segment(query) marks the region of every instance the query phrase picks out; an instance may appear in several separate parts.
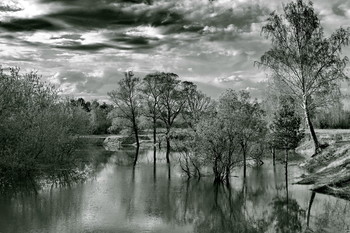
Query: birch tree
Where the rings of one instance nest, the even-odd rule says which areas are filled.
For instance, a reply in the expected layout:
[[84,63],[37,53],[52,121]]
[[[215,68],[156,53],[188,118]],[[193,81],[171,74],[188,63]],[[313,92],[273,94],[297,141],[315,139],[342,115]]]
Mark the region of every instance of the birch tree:
[[275,12],[271,13],[262,29],[262,33],[266,38],[271,39],[272,45],[271,49],[264,53],[257,65],[267,68],[271,71],[271,78],[275,79],[276,84],[295,99],[303,110],[315,147],[315,154],[320,153],[320,144],[317,138],[312,121],[311,113],[318,107],[328,103],[333,95],[339,94],[339,81],[348,79],[344,71],[349,58],[341,56],[342,48],[349,44],[350,29],[338,28],[334,33],[327,37],[325,35],[318,16],[313,7],[312,1],[307,3],[301,0],[296,1],[286,4],[283,9],[283,13],[279,14]]

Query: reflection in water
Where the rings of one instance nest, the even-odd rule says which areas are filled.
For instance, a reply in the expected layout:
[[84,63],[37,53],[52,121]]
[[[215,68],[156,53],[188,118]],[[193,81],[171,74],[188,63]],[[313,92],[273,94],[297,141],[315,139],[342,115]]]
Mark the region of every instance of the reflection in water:
[[273,209],[271,217],[271,221],[275,221],[275,228],[276,232],[288,232],[292,233],[297,232],[302,232],[302,222],[305,217],[305,210],[301,209],[298,203],[295,199],[289,199],[286,197],[276,197],[272,203],[272,207]]
[[316,193],[313,191],[311,195],[311,196],[308,208],[307,219],[307,227],[311,226],[310,225],[310,217],[312,205],[315,197]]
[[[311,203],[309,187],[290,185],[288,189],[288,198],[285,182],[285,167],[278,163],[274,169],[271,162],[267,160],[261,168],[249,168],[247,177],[244,181],[241,177],[232,178],[230,186],[222,185],[213,185],[211,177],[205,177],[200,180],[188,180],[182,177],[178,167],[170,167],[157,161],[157,167],[153,163],[153,152],[140,151],[140,164],[136,167],[121,165],[122,161],[127,161],[129,154],[120,152],[107,155],[102,151],[94,151],[96,158],[101,159],[92,166],[97,170],[94,178],[82,184],[76,184],[69,187],[53,188],[39,190],[37,195],[27,193],[9,197],[0,196],[0,232],[139,232],[167,232],[171,233],[184,232],[301,232],[306,229],[306,210],[308,210],[309,225],[313,232],[346,232],[350,224],[349,202],[332,197],[318,194]],[[300,175],[300,170],[294,166],[290,166],[288,173],[292,176]],[[234,174],[242,174],[239,167]],[[157,157],[162,160],[160,151]]]

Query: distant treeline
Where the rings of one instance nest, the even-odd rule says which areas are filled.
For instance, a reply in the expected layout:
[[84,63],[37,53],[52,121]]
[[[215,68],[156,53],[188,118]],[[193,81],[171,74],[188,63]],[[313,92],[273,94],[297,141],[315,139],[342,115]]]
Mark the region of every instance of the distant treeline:
[[342,105],[341,104],[337,104],[328,109],[323,109],[319,111],[318,112],[315,116],[315,124],[316,128],[325,129],[350,129],[350,111],[348,110],[344,110]]
[[112,120],[108,116],[109,113],[113,110],[114,106],[110,104],[108,104],[104,102],[101,104],[96,100],[91,101],[85,101],[84,98],[79,98],[77,99],[70,99],[70,104],[74,107],[80,108],[81,109],[85,111],[85,117],[84,115],[85,120],[89,122],[86,126],[89,133],[94,134],[99,134],[118,133],[118,131],[116,131],[110,128],[112,125]]

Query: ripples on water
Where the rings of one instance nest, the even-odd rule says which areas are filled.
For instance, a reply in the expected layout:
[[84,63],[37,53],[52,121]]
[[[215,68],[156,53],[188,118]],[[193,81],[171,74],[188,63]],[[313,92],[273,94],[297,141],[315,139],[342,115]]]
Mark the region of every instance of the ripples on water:
[[[200,180],[188,180],[182,177],[178,167],[171,167],[169,180],[169,170],[161,156],[156,169],[152,166],[153,151],[142,151],[140,155],[140,162],[135,170],[126,165],[132,157],[132,151],[106,153],[101,147],[85,152],[96,159],[92,166],[96,171],[95,175],[86,182],[65,187],[54,187],[41,189],[38,193],[20,193],[14,196],[0,196],[0,233],[21,232],[73,232],[168,232],[196,232],[200,233],[213,232],[302,232],[307,229],[307,216],[311,193],[308,186],[290,185],[287,193],[285,183],[284,168],[282,164],[277,164],[274,169],[271,163],[267,160],[263,166],[256,168],[249,168],[247,178],[244,183],[241,177],[242,171],[238,169],[234,171],[230,187],[223,185],[213,185],[211,177],[205,177]],[[344,200],[329,196],[316,194],[310,213],[310,228],[305,232],[346,232],[350,230],[350,219],[349,202]],[[293,177],[302,174],[297,166],[291,166],[288,171],[291,184]]]

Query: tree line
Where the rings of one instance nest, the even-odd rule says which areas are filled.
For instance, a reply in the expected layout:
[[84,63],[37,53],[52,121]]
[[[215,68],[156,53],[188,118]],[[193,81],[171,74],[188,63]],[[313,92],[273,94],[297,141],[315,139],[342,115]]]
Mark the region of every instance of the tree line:
[[[243,176],[246,177],[247,160],[258,164],[262,164],[262,157],[268,145],[278,149],[288,150],[296,148],[303,135],[299,130],[301,120],[295,114],[295,104],[290,105],[291,99],[287,99],[282,103],[280,111],[275,114],[274,120],[269,126],[263,106],[257,99],[253,99],[247,91],[237,91],[230,89],[223,92],[217,101],[212,99],[199,90],[194,83],[180,80],[177,74],[171,73],[157,72],[148,74],[142,79],[138,78],[131,72],[126,72],[124,78],[118,82],[118,88],[108,94],[116,105],[111,114],[117,119],[123,120],[135,139],[136,151],[133,166],[137,164],[140,141],[139,137],[141,129],[140,124],[142,117],[146,117],[153,132],[154,165],[156,163],[157,143],[159,126],[166,129],[163,131],[166,144],[166,160],[169,165],[171,149],[180,154],[178,163],[188,177],[201,177],[203,167],[211,166],[216,182],[228,181],[232,170],[236,166],[243,165]],[[179,121],[181,126],[174,127]],[[267,138],[274,138],[270,142]]]

